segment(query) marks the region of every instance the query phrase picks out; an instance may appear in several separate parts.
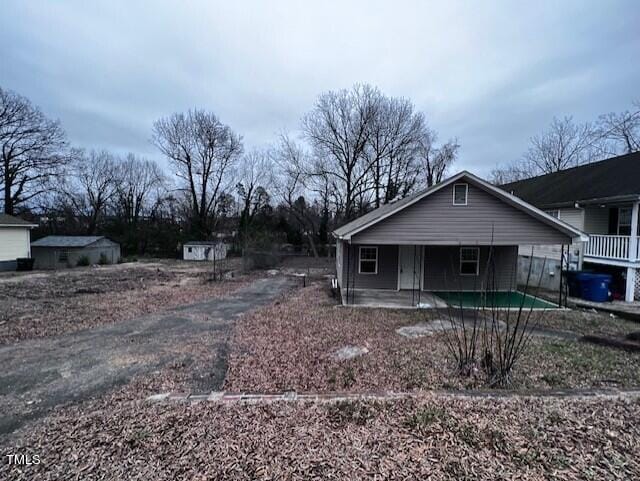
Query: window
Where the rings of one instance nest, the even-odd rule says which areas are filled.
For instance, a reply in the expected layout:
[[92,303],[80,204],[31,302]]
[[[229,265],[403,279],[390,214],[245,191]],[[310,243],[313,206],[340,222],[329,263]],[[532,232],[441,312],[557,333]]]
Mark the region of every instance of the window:
[[617,235],[631,235],[631,227],[632,209],[629,207],[620,207],[618,214],[618,218]]
[[462,247],[460,250],[460,275],[478,275],[479,271],[479,248],[471,247],[472,248]]
[[61,251],[59,254],[59,262],[67,262],[68,260],[68,251]]
[[461,183],[459,184],[454,184],[453,191],[453,205],[467,205],[468,184]]
[[378,268],[378,247],[359,247],[359,274],[377,274]]
[[192,247],[188,247],[188,253],[192,253]]
[[549,210],[544,212],[549,215],[558,219],[560,218],[560,211],[558,210]]

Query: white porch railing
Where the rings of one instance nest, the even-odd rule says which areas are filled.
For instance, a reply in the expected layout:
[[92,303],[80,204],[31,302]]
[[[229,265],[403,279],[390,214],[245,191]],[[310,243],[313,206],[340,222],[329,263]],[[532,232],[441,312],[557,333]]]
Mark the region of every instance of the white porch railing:
[[630,260],[634,261],[640,258],[640,238],[636,244],[635,251],[630,259],[631,236],[617,235],[603,235],[589,234],[589,240],[585,246],[584,256],[606,259],[623,260]]

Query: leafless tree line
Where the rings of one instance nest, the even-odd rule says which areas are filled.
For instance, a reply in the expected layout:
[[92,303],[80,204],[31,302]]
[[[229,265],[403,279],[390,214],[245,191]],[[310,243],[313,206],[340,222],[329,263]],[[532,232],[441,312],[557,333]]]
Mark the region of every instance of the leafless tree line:
[[640,151],[640,101],[635,101],[631,109],[618,113],[614,112],[602,115],[594,122],[576,123],[572,117],[554,118],[546,130],[530,139],[530,145],[522,158],[505,166],[494,169],[491,175],[492,181],[498,185],[543,174],[552,173],[572,167],[618,155]]
[[439,182],[456,157],[458,148],[457,140],[451,140],[440,147],[436,147],[437,135],[428,125],[423,113],[417,112],[413,104],[407,99],[386,96],[370,85],[357,85],[349,90],[331,91],[320,95],[314,107],[302,120],[303,138],[309,149],[295,159],[286,160],[292,149],[284,148],[281,158],[290,164],[284,171],[298,170],[316,192],[327,192],[327,201],[340,219],[349,220],[371,207],[376,207],[406,195],[420,185],[428,186]]
[[436,133],[408,99],[387,96],[371,85],[357,85],[350,89],[322,93],[308,114],[301,119],[301,135],[298,139],[284,132],[272,146],[245,152],[242,138],[213,113],[196,109],[159,118],[152,126],[152,142],[171,167],[168,175],[153,161],[130,154],[122,157],[104,150],[82,150],[71,147],[59,122],[49,119],[27,99],[13,92],[0,89],[0,131],[1,161],[0,176],[5,212],[10,214],[32,210],[51,213],[67,212],[80,221],[82,233],[93,234],[99,231],[107,218],[115,219],[126,228],[135,228],[141,220],[164,211],[186,223],[188,232],[206,238],[226,219],[236,217],[241,237],[248,239],[259,216],[277,214],[285,217],[308,243],[312,252],[317,254],[316,244],[331,227],[371,209],[405,196],[413,190],[439,182],[455,159],[459,147],[456,138],[438,145]]

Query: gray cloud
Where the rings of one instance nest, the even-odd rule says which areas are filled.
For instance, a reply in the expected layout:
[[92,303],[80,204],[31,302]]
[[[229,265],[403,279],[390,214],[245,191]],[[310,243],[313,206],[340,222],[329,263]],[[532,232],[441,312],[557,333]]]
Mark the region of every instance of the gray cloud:
[[554,115],[572,115],[584,121],[604,112],[623,109],[640,96],[640,69],[638,65],[640,6],[637,1],[599,2],[443,2],[437,5],[431,2],[263,2],[21,2],[13,0],[0,5],[0,85],[26,95],[50,115],[61,119],[73,144],[160,157],[149,141],[152,122],[160,116],[194,107],[211,109],[243,136],[248,147],[266,144],[282,129],[296,130],[300,119],[321,91],[351,86],[354,82],[370,82],[389,94],[410,97],[444,138],[457,136],[463,145],[458,166],[484,175],[495,165],[521,156],[529,137],[544,128]]

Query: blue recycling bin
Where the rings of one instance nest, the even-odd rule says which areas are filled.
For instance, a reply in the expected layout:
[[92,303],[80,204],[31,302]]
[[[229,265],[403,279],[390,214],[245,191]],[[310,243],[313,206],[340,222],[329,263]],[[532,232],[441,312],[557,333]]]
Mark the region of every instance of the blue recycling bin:
[[587,275],[591,273],[591,271],[585,271],[566,271],[566,275],[569,291],[569,295],[573,297],[582,297],[582,281],[586,279]]
[[612,276],[605,274],[586,274],[581,277],[579,275],[579,280],[583,299],[595,302],[607,302],[610,298],[610,287],[612,280]]

